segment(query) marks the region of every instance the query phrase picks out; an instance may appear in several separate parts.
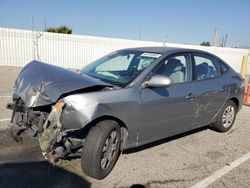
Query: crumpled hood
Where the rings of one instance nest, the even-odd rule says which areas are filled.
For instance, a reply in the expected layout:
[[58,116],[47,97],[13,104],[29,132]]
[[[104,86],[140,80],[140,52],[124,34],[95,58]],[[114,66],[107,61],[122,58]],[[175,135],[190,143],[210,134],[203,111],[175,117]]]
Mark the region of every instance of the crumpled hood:
[[71,93],[72,92],[86,92],[96,90],[100,90],[106,87],[111,85],[107,83],[97,79],[95,79],[86,75],[81,75],[76,72],[71,71],[66,69],[51,65],[34,60],[25,66],[20,73],[16,81],[15,80],[14,94],[21,97],[25,103],[27,107],[33,107],[42,106],[54,103],[61,97]]

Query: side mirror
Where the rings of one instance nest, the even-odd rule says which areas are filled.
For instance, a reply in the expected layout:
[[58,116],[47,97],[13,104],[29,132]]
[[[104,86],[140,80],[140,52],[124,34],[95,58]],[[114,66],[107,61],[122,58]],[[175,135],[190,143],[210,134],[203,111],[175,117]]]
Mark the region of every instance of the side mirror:
[[143,83],[143,88],[158,87],[163,87],[161,88],[167,87],[171,85],[171,79],[169,77],[161,75],[153,75],[151,79]]

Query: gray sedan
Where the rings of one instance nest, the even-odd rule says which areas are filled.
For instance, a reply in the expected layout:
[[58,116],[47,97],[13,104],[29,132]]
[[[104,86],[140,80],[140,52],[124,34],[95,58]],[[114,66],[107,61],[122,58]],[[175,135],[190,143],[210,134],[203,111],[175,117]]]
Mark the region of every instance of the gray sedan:
[[61,159],[69,159],[76,157],[81,157],[81,165],[84,173],[96,179],[103,179],[111,172],[122,150],[136,147],[207,125],[219,132],[227,132],[233,125],[237,112],[241,109],[244,93],[244,83],[242,77],[221,59],[209,53],[197,50],[159,47],[147,47],[120,50],[112,53],[88,65],[79,71],[73,71],[54,66],[37,61],[33,61],[26,65],[20,73],[15,83],[13,98],[13,103],[8,104],[7,108],[13,110],[12,118],[7,131],[18,141],[22,139],[22,133],[26,130],[38,143],[45,157],[54,163]]

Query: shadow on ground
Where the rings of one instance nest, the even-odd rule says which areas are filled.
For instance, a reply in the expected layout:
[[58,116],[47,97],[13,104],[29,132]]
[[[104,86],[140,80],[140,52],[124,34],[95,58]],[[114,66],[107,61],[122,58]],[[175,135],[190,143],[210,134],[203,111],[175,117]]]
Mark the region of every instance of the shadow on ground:
[[0,131],[0,187],[7,188],[17,187],[24,188],[47,188],[45,187],[54,188],[69,188],[73,187],[86,188],[90,187],[90,183],[82,177],[77,175],[62,168],[53,165],[46,161],[42,155],[40,150],[35,142],[27,136],[25,134],[23,143],[16,143],[11,137],[7,135],[5,131]]
[[33,162],[15,163],[10,163],[0,164],[0,177],[1,187],[7,188],[14,187],[18,187],[25,188],[29,187],[33,188],[34,187],[39,188],[50,187],[55,188],[53,187],[68,188],[73,187],[86,188],[90,187],[90,183],[81,177],[75,174],[58,167],[52,165],[46,161],[41,161],[37,162]]
[[[87,188],[92,184],[82,177],[74,173],[68,171],[62,168],[55,166],[44,160],[40,150],[32,140],[25,136],[24,143],[20,144],[15,142],[8,136],[4,132],[0,132],[0,149],[1,153],[0,158],[0,186],[5,188],[14,187],[36,188],[53,187],[51,188],[58,187],[63,188],[80,187]],[[194,130],[175,136],[158,141],[136,148],[124,151],[128,153],[138,152],[148,148],[156,146],[188,135],[193,134],[206,129],[208,127],[204,127],[199,129]],[[139,184],[135,184],[130,187],[133,188],[142,188],[147,186]]]

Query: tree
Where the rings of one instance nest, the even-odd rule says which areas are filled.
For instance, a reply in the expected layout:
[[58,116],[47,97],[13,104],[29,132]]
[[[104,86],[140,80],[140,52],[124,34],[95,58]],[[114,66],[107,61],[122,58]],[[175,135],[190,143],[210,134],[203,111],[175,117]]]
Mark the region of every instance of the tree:
[[49,32],[57,33],[56,29],[54,28],[50,28],[52,27],[48,28],[44,31]]
[[208,41],[203,41],[203,42],[199,44],[202,46],[211,46],[210,42]]
[[51,27],[45,30],[47,32],[59,33],[68,34],[72,34],[72,29],[68,28],[70,27],[65,26],[61,26],[57,28],[53,28]]

